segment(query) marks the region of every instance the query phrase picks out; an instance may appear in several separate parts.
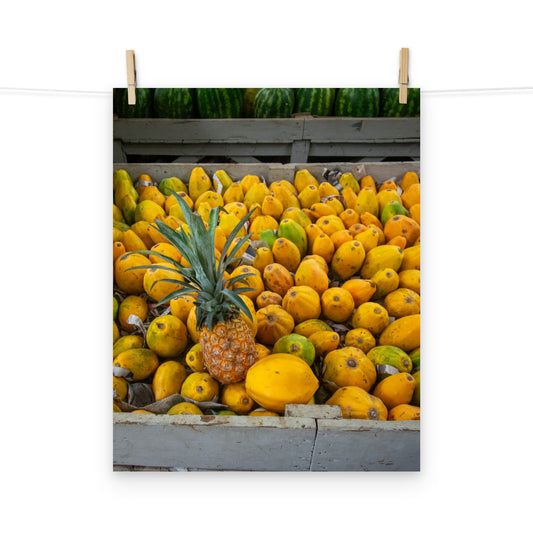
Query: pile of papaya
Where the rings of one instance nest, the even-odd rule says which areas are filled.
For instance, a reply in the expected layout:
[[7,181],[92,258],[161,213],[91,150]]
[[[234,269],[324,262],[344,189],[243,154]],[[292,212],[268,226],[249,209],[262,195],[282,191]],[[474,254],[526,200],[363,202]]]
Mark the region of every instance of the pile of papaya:
[[[415,171],[381,180],[348,172],[315,176],[306,169],[297,171],[293,178],[268,183],[259,176],[247,175],[237,180],[221,169],[210,175],[201,167],[195,167],[187,178],[140,175],[133,178],[123,169],[113,175],[113,370],[114,410],[160,414],[207,414],[245,416],[283,416],[287,403],[339,405],[344,418],[399,421],[420,419],[420,178]],[[184,257],[157,229],[156,218],[178,231],[188,231],[176,194],[182,197],[208,224],[211,208],[222,207],[215,235],[217,260],[237,222],[252,211],[247,228],[250,240],[244,240],[245,232],[234,237],[229,251],[236,247],[238,263],[223,275],[228,278],[250,274],[232,286],[249,288],[241,295],[253,319],[245,318],[255,337],[258,358],[243,382],[224,385],[207,374],[195,321],[195,296],[181,296],[160,307],[156,303],[176,289],[170,271],[149,267],[163,262],[160,256],[145,254],[152,250],[186,266]]]

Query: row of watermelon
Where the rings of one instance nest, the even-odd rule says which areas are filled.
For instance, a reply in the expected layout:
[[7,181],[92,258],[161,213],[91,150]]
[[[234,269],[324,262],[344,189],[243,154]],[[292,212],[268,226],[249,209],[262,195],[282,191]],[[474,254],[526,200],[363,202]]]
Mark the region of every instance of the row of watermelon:
[[407,104],[399,104],[399,88],[345,88],[341,89],[313,88],[288,89],[280,88],[245,89],[229,88],[230,89],[208,88],[194,89],[174,88],[142,89],[138,88],[136,92],[136,105],[128,105],[127,89],[114,89],[113,109],[119,118],[206,118],[210,119],[233,118],[289,118],[294,113],[309,113],[315,116],[361,117],[417,117],[420,113],[420,89],[409,89]]

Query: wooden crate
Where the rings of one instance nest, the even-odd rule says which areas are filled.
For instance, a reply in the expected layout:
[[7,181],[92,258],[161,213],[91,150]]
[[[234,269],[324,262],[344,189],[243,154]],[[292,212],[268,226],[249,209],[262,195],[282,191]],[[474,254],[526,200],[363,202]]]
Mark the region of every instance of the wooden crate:
[[[113,463],[116,470],[135,470],[136,466],[152,469],[219,471],[420,471],[420,421],[391,422],[387,421],[349,420],[340,418],[340,408],[337,415],[332,418],[330,406],[310,406],[302,405],[295,409],[294,416],[276,417],[260,417],[200,415],[158,415],[135,413],[114,413],[113,450]],[[318,413],[325,411],[326,419]]]
[[[246,417],[201,415],[155,415],[136,413],[113,413],[113,462],[115,470],[151,470],[155,471],[184,470],[297,471],[420,471],[420,421],[391,422],[387,421],[344,420],[328,406],[291,406],[284,417]],[[420,173],[420,162],[399,162],[304,164],[201,164],[202,168],[211,176],[218,169],[225,169],[236,181],[248,174],[262,175],[268,184],[277,180],[286,179],[292,182],[296,171],[305,168],[321,181],[324,168],[353,172],[358,176],[370,174],[378,184],[393,177],[401,178],[407,170]],[[198,165],[191,163],[146,164],[114,163],[114,170],[125,169],[134,180],[141,174],[149,174],[156,183],[166,177],[176,176],[188,183],[191,170]]]
[[236,162],[247,163],[274,160],[295,163],[305,163],[313,161],[349,160],[380,161],[386,158],[398,160],[418,160],[420,156],[420,118],[368,118],[314,117],[308,116],[285,119],[183,119],[114,119],[113,126],[114,154],[113,161],[119,163],[131,162],[135,157],[143,157],[153,161],[162,160],[177,162],[197,162],[206,157],[228,158]]

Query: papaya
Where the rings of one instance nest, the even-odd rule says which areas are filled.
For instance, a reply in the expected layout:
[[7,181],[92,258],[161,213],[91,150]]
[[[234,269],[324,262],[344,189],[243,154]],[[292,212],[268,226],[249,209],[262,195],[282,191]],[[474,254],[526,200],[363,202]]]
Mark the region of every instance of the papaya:
[[245,415],[249,413],[255,406],[255,402],[246,391],[245,383],[242,381],[240,382],[227,384],[222,387],[221,402],[232,410],[234,414]]
[[227,190],[233,183],[233,179],[228,175],[226,171],[222,170],[217,170],[213,175],[212,180],[215,191],[220,194],[223,195]]
[[368,329],[364,328],[355,328],[348,331],[345,336],[344,342],[346,346],[352,346],[360,349],[366,354],[368,351],[376,346],[376,339]]
[[275,262],[285,266],[289,272],[296,272],[301,260],[301,255],[299,249],[293,242],[285,238],[278,237],[273,244],[272,251]]
[[277,232],[279,227],[278,221],[273,217],[269,215],[258,215],[251,223],[249,229],[249,233],[252,234],[251,240],[260,240],[262,233],[266,230],[273,230]]
[[356,202],[354,209],[360,215],[366,212],[372,213],[375,217],[379,215],[379,206],[377,198],[376,192],[366,187],[362,188],[358,194]]
[[350,386],[357,386],[368,392],[372,389],[377,379],[377,375],[375,367],[373,363],[366,355],[363,351],[358,348],[350,346],[331,351],[325,356],[322,366],[322,380],[328,389],[333,392],[341,387]]
[[344,203],[338,198],[340,197],[332,197],[326,198],[324,203],[332,208],[334,212],[335,216],[339,217],[339,216],[344,210]]
[[244,293],[248,298],[255,300],[260,293],[264,291],[265,288],[261,272],[255,267],[248,265],[240,265],[234,269],[229,277],[230,280],[235,278],[243,274],[247,275],[247,277],[233,283],[231,287],[235,289],[240,288],[248,288],[249,290]]
[[410,247],[407,247],[404,251],[401,265],[398,271],[411,270],[415,269],[420,270],[420,244],[417,244]]
[[290,354],[282,353],[273,353],[255,362],[246,374],[245,387],[246,391],[254,401],[266,410],[283,414],[287,404],[292,403],[304,404],[310,401],[319,386],[319,382],[309,365],[301,358]]
[[400,288],[389,293],[385,298],[384,305],[391,317],[398,318],[414,314],[420,314],[420,297],[418,293],[409,289],[404,288]]
[[415,380],[411,374],[406,372],[399,372],[391,375],[380,381],[373,390],[373,395],[374,395],[381,399],[388,409],[391,409],[401,404],[410,404],[416,385]]
[[371,278],[371,281],[375,284],[376,290],[373,296],[373,300],[379,300],[385,297],[385,296],[399,287],[399,275],[393,268],[383,268],[374,273]]
[[152,387],[155,400],[158,401],[174,394],[178,394],[187,375],[186,369],[179,361],[170,360],[162,363],[155,371],[152,382]]
[[360,271],[360,276],[365,279],[369,279],[379,270],[386,268],[391,268],[396,271],[400,269],[404,255],[404,250],[399,247],[388,245],[379,245],[372,249],[366,254],[365,259]]
[[268,229],[261,231],[261,232],[259,236],[259,240],[265,242],[271,250],[275,241],[278,237],[277,236],[277,230],[269,229]]
[[327,263],[330,263],[336,251],[333,243],[330,237],[325,233],[321,232],[313,241],[311,252],[314,255],[318,255],[324,258]]
[[328,405],[340,405],[343,418],[348,419],[386,420],[388,416],[388,411],[386,407],[380,399],[370,394],[360,387],[356,386],[347,386],[338,389],[325,403]]
[[196,405],[190,402],[179,402],[173,406],[167,411],[166,415],[202,415],[203,413],[201,409]]
[[299,195],[307,186],[312,185],[318,188],[319,186],[318,180],[306,169],[303,169],[296,172],[294,178],[294,185]]
[[292,316],[279,305],[272,304],[259,309],[256,314],[257,322],[257,328],[256,339],[261,343],[268,345],[274,345],[279,339],[288,335],[293,331],[294,325],[294,320]]
[[264,308],[269,305],[276,305],[281,306],[282,300],[282,296],[279,294],[271,291],[265,290],[257,296],[255,301],[257,309]]
[[361,189],[367,188],[375,193],[377,193],[377,187],[375,181],[371,175],[364,175],[360,180],[360,185]]
[[324,331],[333,332],[334,330],[327,323],[322,320],[318,319],[308,319],[296,325],[293,332],[308,338],[315,333],[320,331]]
[[194,302],[196,301],[196,297],[192,295],[183,295],[173,299],[169,301],[170,309],[170,313],[180,319],[184,323],[186,323],[188,315],[191,309],[195,308]]
[[294,220],[287,218],[285,218],[280,221],[277,234],[278,238],[286,238],[297,246],[302,258],[306,255],[308,248],[308,241],[306,231],[304,227]]
[[166,200],[165,195],[161,193],[157,186],[153,185],[144,187],[143,191],[139,196],[139,202],[146,200],[151,200],[158,204],[159,206],[163,208]]
[[159,361],[157,355],[151,349],[139,348],[133,348],[120,353],[113,361],[114,366],[126,369],[130,371],[132,381],[138,381],[146,379],[153,374],[159,365]]
[[416,406],[420,406],[420,370],[417,370],[412,373],[412,375],[415,380],[415,388],[411,402],[411,404]]
[[363,246],[365,253],[366,254],[372,249],[378,246],[379,240],[379,233],[377,229],[367,227],[367,229],[360,233],[355,236],[355,240],[361,243]]
[[280,201],[283,206],[284,210],[285,210],[291,207],[298,208],[300,207],[300,203],[295,192],[294,192],[286,185],[281,182],[273,182],[270,186],[270,190],[273,196]]
[[114,395],[118,396],[123,402],[127,396],[128,390],[128,383],[124,378],[113,376],[113,387]]
[[212,184],[211,180],[208,176],[203,168],[199,167],[195,167],[191,172],[189,179],[188,188],[188,195],[194,203],[198,197],[203,193],[211,189],[212,188]]
[[151,200],[144,200],[136,205],[134,218],[136,223],[137,222],[144,220],[150,223],[154,222],[155,219],[163,220],[167,214],[164,210],[160,205],[155,202]]
[[388,420],[391,421],[420,420],[420,408],[421,407],[407,404],[400,404],[389,410],[388,415]]
[[273,344],[272,353],[287,353],[301,358],[311,367],[315,359],[315,348],[312,342],[307,337],[294,333],[282,336]]
[[376,285],[374,281],[366,279],[352,278],[354,279],[349,279],[342,284],[341,287],[349,291],[353,298],[355,307],[357,307],[371,299],[376,291]]
[[251,206],[255,204],[261,205],[266,197],[270,195],[270,192],[266,184],[260,182],[251,186],[249,190],[245,194],[243,202],[246,207],[250,210]]
[[383,189],[377,193],[376,197],[378,201],[379,211],[381,213],[384,207],[390,202],[397,202],[401,203],[401,199],[400,195],[397,190],[391,189]]
[[129,270],[134,267],[150,267],[152,264],[150,260],[142,254],[136,253],[130,254],[123,254],[115,261],[114,268],[114,279],[117,285],[120,289],[128,294],[140,294],[144,291],[143,284],[143,280],[145,272],[145,268]]
[[323,357],[330,352],[338,348],[340,342],[340,338],[339,334],[334,331],[317,331],[308,337],[315,349],[315,355],[319,357]]
[[190,400],[201,402],[214,401],[215,403],[218,399],[219,391],[219,383],[206,372],[193,372],[187,376],[183,382],[180,392],[181,395]]
[[261,208],[262,214],[271,216],[277,220],[279,220],[283,213],[284,209],[283,205],[280,200],[276,198],[272,195],[266,195],[262,203]]
[[286,208],[282,214],[281,219],[288,219],[292,220],[297,223],[304,228],[312,222],[308,215],[299,207],[292,206],[287,208]]
[[240,185],[245,196],[248,191],[249,191],[252,186],[256,184],[261,183],[261,179],[257,175],[247,174],[249,175],[245,175],[240,181]]
[[271,248],[267,247],[260,247],[255,249],[255,256],[253,260],[252,266],[256,269],[261,273],[263,272],[265,267],[274,262],[274,257]]
[[[146,301],[143,297],[136,295],[127,295],[119,306],[117,319],[122,329],[130,333],[134,331],[138,321],[143,322],[146,320],[148,313],[148,305]],[[137,317],[134,320],[133,317]]]
[[225,204],[233,202],[243,202],[244,198],[244,193],[242,187],[240,183],[233,182],[223,193],[223,199]]
[[113,346],[113,360],[121,353],[127,350],[137,348],[142,348],[144,344],[144,337],[137,335],[124,335],[115,342]]
[[352,297],[349,291],[340,287],[331,287],[322,293],[321,298],[322,315],[327,319],[337,323],[342,323],[350,319],[354,310],[355,305]]
[[385,307],[375,302],[366,302],[357,307],[353,315],[352,320],[353,328],[363,328],[367,329],[375,336],[379,335],[389,324],[389,316]]
[[420,237],[420,225],[408,216],[400,215],[395,215],[388,220],[384,226],[384,234],[387,241],[388,241],[397,236],[403,236],[406,240],[407,247],[413,246],[415,241]]
[[339,217],[342,221],[346,229],[351,226],[360,222],[360,216],[353,208],[347,208],[339,214]]
[[360,190],[360,186],[353,174],[354,173],[348,172],[344,172],[339,179],[339,183],[343,188],[350,188],[357,194]]
[[321,199],[319,191],[317,186],[311,184],[305,187],[298,195],[298,199],[303,209],[304,208],[310,208],[314,204],[319,203]]
[[406,372],[410,373],[412,369],[412,362],[407,353],[400,348],[390,345],[378,345],[367,352],[368,358],[373,362],[380,377],[384,378],[390,375],[401,372]]
[[288,290],[282,299],[282,307],[293,316],[296,325],[297,324],[306,320],[320,317],[321,311],[320,295],[313,289],[307,286],[295,286]]
[[420,314],[413,314],[404,317],[398,318],[389,324],[381,333],[379,339],[378,344],[383,345],[390,345],[395,346],[407,352],[412,350],[420,346]]
[[[345,208],[355,210],[355,208],[357,201],[357,194],[352,188],[348,187],[343,189],[341,193],[343,200]],[[359,216],[358,212],[357,215]]]
[[207,370],[200,343],[198,342],[190,348],[185,357],[185,361],[190,368],[195,372],[203,372]]
[[328,216],[323,216],[317,219],[316,224],[320,229],[324,233],[329,236],[333,234],[338,231],[346,229],[344,224],[342,220],[339,216],[335,215],[326,215]]
[[159,182],[158,187],[159,191],[165,196],[171,196],[173,191],[177,193],[181,192],[188,193],[187,187],[184,182],[180,179],[176,177],[167,177],[169,178],[164,178]]
[[143,287],[145,292],[153,301],[158,302],[172,293],[182,288],[183,277],[174,266],[166,262],[153,263],[146,271],[143,280]]
[[384,205],[381,211],[380,216],[380,220],[383,226],[386,224],[388,220],[394,216],[398,215],[409,216],[409,211],[397,200],[393,200]]
[[131,225],[131,230],[133,230],[138,237],[142,240],[145,245],[145,249],[149,249],[155,245],[148,231],[149,223],[146,221],[140,221]]
[[352,232],[348,229],[344,229],[334,232],[330,237],[336,250],[343,244],[350,241],[354,240],[354,236]]
[[411,371],[416,372],[420,370],[420,347],[419,347],[409,352],[409,356],[412,361],[413,367]]
[[306,285],[312,288],[321,296],[328,288],[329,284],[329,278],[323,267],[317,260],[312,259],[312,260],[301,261],[295,273],[294,279],[295,285]]
[[165,358],[170,358],[177,357],[183,353],[188,343],[187,329],[184,323],[178,318],[173,315],[169,314],[160,316],[151,321],[146,334],[146,342],[149,348],[160,357]]
[[277,263],[273,263],[267,266],[266,266],[263,272],[263,278],[265,289],[279,294],[283,297],[290,288],[294,286],[294,280],[291,274],[287,268],[281,264]]
[[404,174],[400,183],[400,188],[404,191],[405,191],[413,184],[419,184],[420,182],[418,174],[414,172],[410,171]]
[[321,198],[321,199],[326,198],[330,196],[335,196],[339,194],[339,192],[332,184],[327,181],[324,181],[319,184],[319,190]]
[[405,208],[410,209],[412,205],[420,203],[420,183],[414,183],[406,189],[404,189],[401,195],[401,200]]

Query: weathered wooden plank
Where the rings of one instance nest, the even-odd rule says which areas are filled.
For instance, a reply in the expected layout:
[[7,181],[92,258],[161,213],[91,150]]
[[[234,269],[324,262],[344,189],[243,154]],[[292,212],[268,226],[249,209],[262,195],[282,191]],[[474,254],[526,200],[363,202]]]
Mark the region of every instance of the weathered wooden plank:
[[193,141],[199,143],[205,142],[246,143],[254,142],[279,143],[289,143],[295,140],[302,139],[304,125],[304,121],[300,119],[188,119],[184,120],[174,119],[118,119],[113,122],[113,136],[126,142],[170,143],[189,142]]
[[[347,163],[306,163],[290,164],[268,163],[253,164],[211,163],[201,164],[202,168],[211,176],[216,170],[225,169],[234,180],[239,180],[248,174],[263,176],[269,184],[275,181],[286,179],[292,182],[296,171],[306,169],[320,181],[325,168],[338,170],[342,172],[352,172],[359,177],[364,174],[370,174],[379,183],[394,177],[401,177],[408,171],[420,172],[420,162],[416,161],[405,162]],[[157,182],[166,177],[175,176],[188,183],[191,171],[199,164],[189,163],[114,163],[113,170],[123,169],[127,170],[134,180],[141,174],[148,174]]]
[[[199,164],[189,163],[117,163],[113,165],[113,170],[125,169],[134,180],[141,174],[148,174],[158,183],[164,178],[177,176],[187,184],[190,177],[191,171]],[[224,169],[235,180],[239,180],[248,174],[262,176],[267,179],[271,169],[284,167],[280,164],[272,164],[263,163],[257,164],[249,163],[245,164],[229,163],[209,163],[200,165],[211,177],[216,170]],[[293,175],[293,173],[287,171],[287,174]]]
[[292,143],[291,152],[290,162],[293,163],[302,162],[306,162],[308,159],[310,148],[311,142],[308,140],[297,140]]
[[127,156],[124,150],[122,141],[115,139],[113,142],[113,161],[118,163],[127,162]]
[[308,157],[326,157],[330,158],[335,157],[359,157],[363,156],[382,157],[420,157],[420,146],[418,142],[404,142],[400,143],[392,142],[382,142],[378,143],[368,142],[333,142],[329,143],[315,142],[310,144]]
[[342,420],[317,420],[317,432],[311,465],[311,471],[420,471],[420,421],[406,421],[398,422],[386,421]]
[[161,144],[152,142],[140,143],[123,142],[123,149],[127,154],[136,155],[149,155],[166,156],[170,155],[181,156],[250,156],[277,157],[285,157],[290,156],[292,149],[292,143],[281,143],[277,144],[269,143],[217,143],[213,142],[205,143],[169,143]]
[[205,415],[157,415],[130,413],[114,413],[113,448],[113,461],[115,465],[138,465],[152,467],[190,468],[212,470],[259,471],[309,471],[316,430],[315,419],[305,418],[213,416]]
[[390,142],[394,141],[411,142],[420,139],[420,118],[348,118],[334,117],[308,120],[304,121],[303,139],[309,139],[313,142],[354,142],[363,140],[369,142]]

